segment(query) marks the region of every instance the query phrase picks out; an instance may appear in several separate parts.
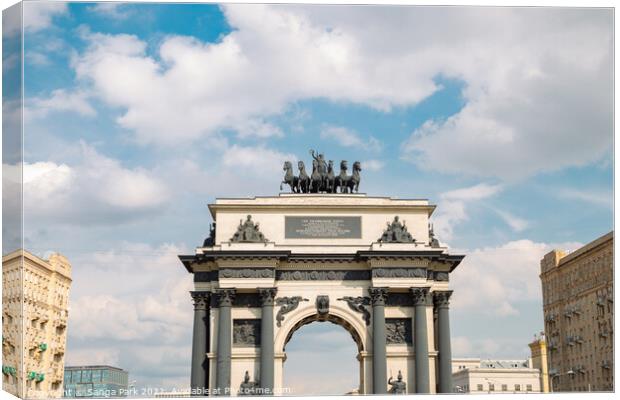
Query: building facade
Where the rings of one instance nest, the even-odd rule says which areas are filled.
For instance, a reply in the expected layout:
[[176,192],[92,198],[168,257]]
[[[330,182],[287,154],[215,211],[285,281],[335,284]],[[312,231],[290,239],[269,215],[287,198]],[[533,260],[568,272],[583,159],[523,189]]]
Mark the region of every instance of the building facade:
[[64,370],[64,397],[68,398],[99,397],[126,397],[128,393],[128,372],[120,368],[104,365],[94,365],[92,366],[67,366]]
[[534,341],[529,344],[531,355],[531,359],[532,367],[540,371],[540,385],[542,393],[548,393],[550,389],[548,366],[547,346],[545,337],[543,332],[540,336],[535,336]]
[[46,261],[26,251],[17,250],[3,257],[3,316],[3,369],[3,389],[21,398],[57,398],[62,396],[62,387],[68,313],[68,300],[71,281],[71,266],[66,258],[59,254],[52,254]]
[[452,365],[453,389],[455,393],[489,394],[500,393],[541,393],[540,370],[534,368],[530,360],[482,360],[478,358],[465,358],[463,359],[453,359]]
[[[450,254],[435,238],[428,221],[435,207],[426,200],[404,200],[355,194],[280,194],[279,196],[218,200],[209,206],[215,225],[209,238],[192,255],[180,256],[181,261],[194,278],[194,321],[191,386],[195,394],[207,390],[216,394],[248,389],[251,393],[304,394],[283,392],[287,343],[298,329],[315,321],[329,321],[340,325],[349,331],[358,348],[359,387],[356,391],[361,394],[396,392],[417,393],[452,392],[449,317],[449,276],[464,257]],[[394,374],[392,384],[388,384],[388,370]],[[398,382],[396,374],[401,371],[403,380]]]
[[548,360],[551,391],[613,391],[613,383],[613,231],[569,254],[559,250],[555,250],[545,255],[541,262],[541,278],[543,294],[543,306],[548,355]]

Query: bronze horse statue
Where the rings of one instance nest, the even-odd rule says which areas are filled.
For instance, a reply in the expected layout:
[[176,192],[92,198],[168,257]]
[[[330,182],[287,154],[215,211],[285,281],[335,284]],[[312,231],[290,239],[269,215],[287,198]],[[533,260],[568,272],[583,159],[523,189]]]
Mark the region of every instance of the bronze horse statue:
[[335,193],[335,187],[334,189],[335,180],[335,176],[333,166],[333,160],[329,160],[328,165],[327,174],[325,180],[325,191],[328,193]]
[[352,172],[352,174],[349,178],[347,182],[347,188],[350,193],[354,193],[352,192],[358,193],[359,189],[359,185],[361,178],[360,172],[362,171],[361,167],[361,163],[359,161],[355,161],[353,165]]
[[285,174],[280,184],[280,191],[285,185],[289,185],[292,193],[358,193],[362,170],[360,161],[354,161],[352,168],[352,175],[348,175],[348,165],[347,160],[340,161],[340,173],[335,176],[334,163],[333,159],[326,162],[323,154],[311,150],[310,153],[313,159],[312,164],[312,171],[310,177],[306,171],[305,165],[303,161],[298,161],[297,165],[299,170],[298,177],[293,172],[293,163],[289,161],[285,161],[283,165],[283,170]]
[[292,192],[299,193],[298,181],[300,179],[293,174],[293,169],[291,161],[285,161],[283,166],[283,170],[286,171],[284,178],[280,185],[280,190],[284,189],[283,188],[283,184],[288,184]]
[[305,165],[303,161],[299,161],[298,164],[299,173],[298,182],[298,193],[308,193],[310,188],[310,178],[307,174],[305,169]]
[[335,177],[334,188],[334,193],[337,193],[339,187],[340,189],[340,193],[345,193],[348,187],[348,183],[349,177],[347,174],[348,166],[346,160],[342,160],[340,164],[340,174]]
[[322,189],[323,183],[323,179],[319,171],[319,161],[313,159],[312,164],[313,168],[312,173],[310,178],[309,191],[311,193],[319,193]]

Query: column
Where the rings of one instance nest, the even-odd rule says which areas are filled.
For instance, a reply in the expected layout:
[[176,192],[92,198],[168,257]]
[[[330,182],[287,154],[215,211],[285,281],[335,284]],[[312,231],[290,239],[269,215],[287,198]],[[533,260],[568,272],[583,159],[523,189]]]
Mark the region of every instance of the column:
[[369,288],[369,292],[371,299],[373,311],[372,327],[373,333],[373,394],[387,394],[387,370],[386,347],[385,305],[387,298],[388,288]]
[[261,302],[261,323],[260,378],[260,387],[264,389],[264,394],[273,394],[274,382],[274,367],[275,363],[274,356],[274,300],[277,292],[277,288],[258,289]]
[[192,351],[191,376],[191,384],[192,396],[206,396],[205,391],[208,387],[209,371],[209,361],[206,356],[209,349],[209,309],[210,293],[202,291],[190,291],[194,305],[194,313]]
[[236,289],[219,289],[217,292],[217,300],[219,308],[217,348],[217,361],[216,384],[219,395],[229,395],[231,386],[231,350],[232,345],[231,340],[232,336],[231,331],[232,324],[231,317],[231,307],[236,293]]
[[450,327],[449,316],[449,301],[452,291],[438,291],[433,293],[434,304],[437,311],[439,366],[439,393],[452,393],[451,348]]
[[411,288],[410,290],[413,297],[413,301],[415,310],[414,325],[414,340],[415,362],[415,388],[416,393],[430,393],[429,372],[429,362],[426,309],[429,302],[429,288]]

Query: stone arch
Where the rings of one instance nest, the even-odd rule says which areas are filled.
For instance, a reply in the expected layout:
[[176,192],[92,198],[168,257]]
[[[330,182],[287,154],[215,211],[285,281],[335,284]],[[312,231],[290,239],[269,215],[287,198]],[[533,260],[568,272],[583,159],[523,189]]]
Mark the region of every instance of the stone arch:
[[356,344],[359,352],[367,351],[366,338],[367,336],[365,326],[358,321],[359,317],[353,315],[347,310],[339,307],[331,305],[328,313],[324,315],[319,315],[315,307],[306,307],[298,312],[294,315],[288,317],[289,321],[286,321],[276,336],[275,345],[276,351],[285,352],[286,345],[290,340],[295,332],[304,326],[317,321],[327,321],[338,325],[347,330]]

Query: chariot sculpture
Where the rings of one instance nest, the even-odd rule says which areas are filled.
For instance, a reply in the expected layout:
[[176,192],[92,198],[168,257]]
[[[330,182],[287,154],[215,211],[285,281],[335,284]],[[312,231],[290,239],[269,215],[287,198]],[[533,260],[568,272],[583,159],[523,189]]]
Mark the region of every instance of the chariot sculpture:
[[312,163],[312,171],[310,175],[306,172],[304,161],[298,161],[298,168],[299,172],[296,177],[293,170],[293,164],[289,161],[284,162],[283,169],[285,172],[284,178],[280,185],[280,190],[283,190],[283,185],[288,185],[292,193],[358,193],[361,179],[360,173],[362,170],[360,161],[354,161],[352,168],[352,174],[348,175],[348,161],[343,159],[340,163],[340,173],[336,175],[334,169],[334,161],[325,159],[324,154],[316,152],[315,150],[310,150],[310,154],[313,158]]

